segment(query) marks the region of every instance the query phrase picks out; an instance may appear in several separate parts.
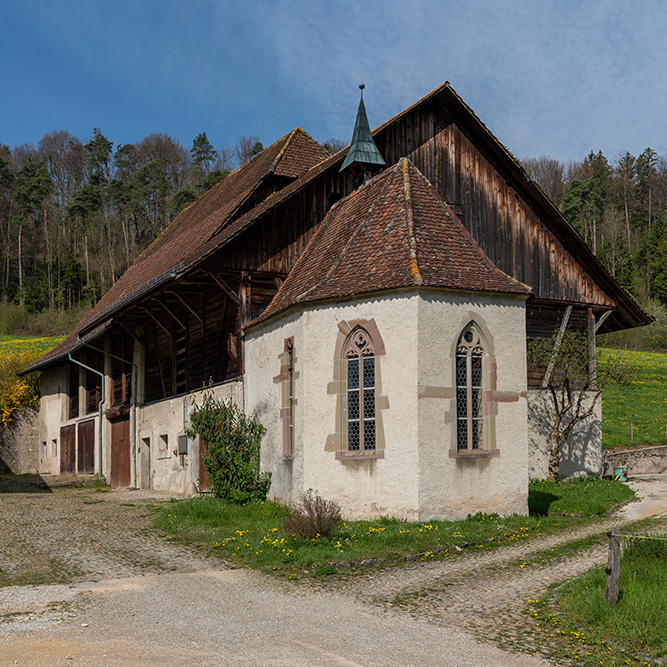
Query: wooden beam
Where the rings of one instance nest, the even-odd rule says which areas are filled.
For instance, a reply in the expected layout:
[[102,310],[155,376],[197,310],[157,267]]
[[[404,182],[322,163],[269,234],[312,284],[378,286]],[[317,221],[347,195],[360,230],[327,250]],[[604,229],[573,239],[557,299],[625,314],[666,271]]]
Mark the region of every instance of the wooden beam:
[[547,387],[553,372],[557,354],[561,345],[568,323],[572,309],[572,305],[568,305],[562,318],[559,331],[557,335],[550,360],[542,382],[542,389]]
[[155,325],[153,324],[152,328],[154,345],[158,367],[159,374],[162,391],[162,398],[166,398],[167,395],[164,380],[160,350],[159,344],[158,343]]
[[158,318],[154,316],[150,310],[144,306],[142,307],[145,311],[154,321],[156,323],[161,327],[170,338],[173,338],[173,334],[162,324]]
[[217,382],[219,374],[219,361],[223,354],[222,345],[224,339],[225,327],[225,323],[228,305],[230,300],[225,297],[223,304],[223,308],[219,331],[219,335],[216,348],[217,352],[215,356],[214,376],[214,381]]
[[203,323],[203,319],[178,293],[171,291],[168,292],[176,297],[182,304],[185,308],[189,310],[196,319],[201,323]]
[[167,305],[157,298],[153,299],[177,322],[182,329],[186,329],[186,325],[173,313]]
[[596,385],[596,340],[595,336],[596,328],[595,316],[591,307],[588,307],[587,312],[588,335],[589,339],[589,375],[592,379],[591,388],[594,389]]
[[595,325],[594,332],[596,334],[602,325],[605,321],[612,313],[612,312],[613,311],[609,310],[605,312],[604,312],[599,319]]
[[133,338],[135,342],[136,342],[143,347],[145,344],[132,329],[121,321],[116,320],[116,323],[127,333]]
[[241,304],[241,300],[239,297],[231,288],[227,283],[215,274],[210,273],[211,276],[215,281],[223,290],[230,298],[231,300],[235,302],[237,306]]

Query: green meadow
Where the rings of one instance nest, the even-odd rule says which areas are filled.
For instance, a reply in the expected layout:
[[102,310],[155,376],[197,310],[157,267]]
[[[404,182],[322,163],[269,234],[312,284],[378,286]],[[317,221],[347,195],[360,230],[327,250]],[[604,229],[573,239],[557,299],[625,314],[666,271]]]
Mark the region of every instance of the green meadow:
[[[604,364],[611,355],[619,355],[632,374],[632,380],[629,387],[610,386],[603,392],[603,446],[613,449],[620,449],[653,445],[667,445],[667,354],[640,351],[600,349],[600,364]],[[634,443],[631,443],[631,423],[634,430]]]

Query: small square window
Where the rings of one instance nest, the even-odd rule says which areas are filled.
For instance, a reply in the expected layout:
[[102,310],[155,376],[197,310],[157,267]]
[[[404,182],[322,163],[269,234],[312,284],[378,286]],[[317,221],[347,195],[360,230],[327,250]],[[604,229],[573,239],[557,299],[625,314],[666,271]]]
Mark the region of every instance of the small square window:
[[158,454],[157,458],[160,459],[168,458],[170,456],[169,447],[169,439],[168,434],[160,434],[158,444]]

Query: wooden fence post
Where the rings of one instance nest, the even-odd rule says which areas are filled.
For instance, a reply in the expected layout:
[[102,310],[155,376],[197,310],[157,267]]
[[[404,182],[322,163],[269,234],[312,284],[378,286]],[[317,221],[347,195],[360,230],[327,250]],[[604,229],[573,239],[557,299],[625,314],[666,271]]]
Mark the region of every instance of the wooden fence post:
[[607,579],[606,577],[605,598],[609,605],[613,605],[617,603],[619,592],[620,560],[620,538],[618,532],[620,528],[613,528],[607,533],[609,538],[608,559],[608,565],[606,569]]

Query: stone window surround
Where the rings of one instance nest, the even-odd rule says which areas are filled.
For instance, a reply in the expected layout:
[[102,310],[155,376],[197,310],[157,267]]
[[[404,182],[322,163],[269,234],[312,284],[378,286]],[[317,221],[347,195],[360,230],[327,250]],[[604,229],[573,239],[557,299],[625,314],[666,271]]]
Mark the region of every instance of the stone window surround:
[[294,393],[295,384],[300,374],[296,369],[297,357],[295,353],[295,344],[294,335],[284,339],[284,346],[283,351],[278,357],[280,364],[280,373],[273,378],[273,383],[280,384],[281,400],[279,415],[282,427],[283,459],[292,460],[294,456],[294,410],[298,403]]
[[[334,354],[333,379],[327,386],[327,394],[336,396],[336,411],[335,432],[327,436],[325,451],[333,452],[336,460],[344,462],[365,461],[384,458],[385,442],[382,415],[382,411],[389,408],[388,397],[382,395],[381,366],[379,358],[385,354],[385,346],[375,320],[359,319],[339,322]],[[347,360],[345,354],[345,349],[350,336],[357,328],[363,328],[372,341],[375,359],[375,420],[376,436],[375,440],[376,450],[349,451],[347,440]]]

